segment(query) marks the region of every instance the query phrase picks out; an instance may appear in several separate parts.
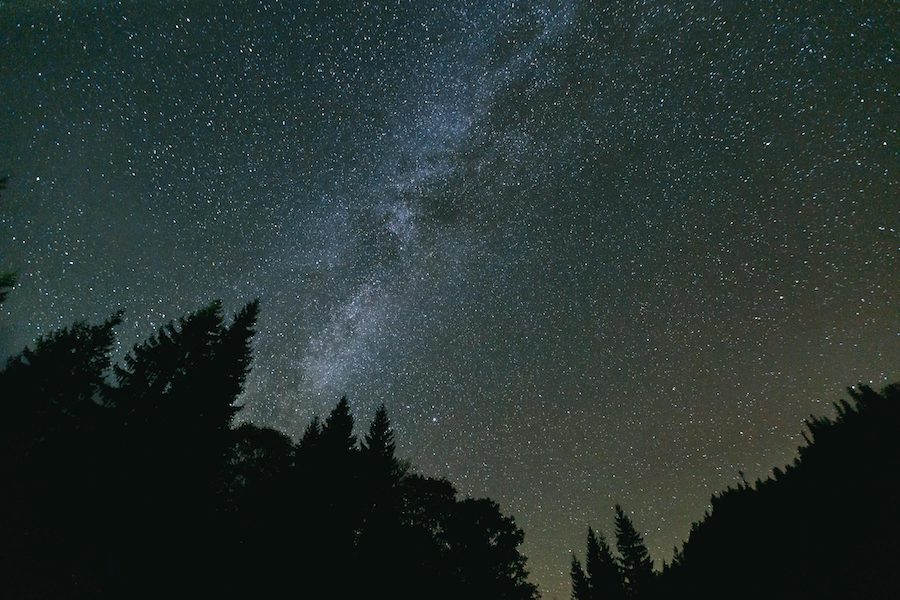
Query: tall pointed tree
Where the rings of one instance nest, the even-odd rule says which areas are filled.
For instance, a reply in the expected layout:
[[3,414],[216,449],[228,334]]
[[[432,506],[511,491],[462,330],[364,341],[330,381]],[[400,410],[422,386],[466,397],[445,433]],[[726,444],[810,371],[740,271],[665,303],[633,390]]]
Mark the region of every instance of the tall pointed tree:
[[393,458],[395,449],[395,445],[393,432],[390,423],[384,403],[382,403],[377,410],[368,432],[365,436],[362,446],[363,451],[368,454],[374,456],[388,458]]
[[592,600],[617,600],[623,598],[623,586],[622,575],[610,547],[602,533],[596,533],[589,526],[587,541],[586,567]]
[[651,558],[642,537],[637,531],[628,515],[624,513],[620,505],[615,505],[615,519],[617,548],[620,555],[620,563],[625,585],[626,597],[631,598],[639,597],[648,590],[652,583],[654,575]]
[[394,485],[404,473],[405,469],[395,456],[395,448],[394,433],[383,402],[377,410],[361,445],[362,455],[367,464],[367,468],[371,470],[386,483]]
[[572,583],[571,600],[591,600],[591,592],[589,583],[581,564],[577,557],[573,554],[571,558],[571,562],[570,575]]
[[26,348],[18,355],[10,358],[0,373],[0,388],[2,392],[4,417],[0,429],[0,447],[5,453],[7,444],[14,444],[13,440],[35,442],[52,439],[54,433],[61,428],[82,428],[99,409],[98,399],[107,388],[106,377],[110,364],[110,354],[114,339],[113,328],[121,322],[121,314],[116,314],[101,325],[77,323],[72,326],[39,338],[33,348]]
[[187,435],[194,436],[201,432],[224,432],[228,430],[238,409],[235,404],[249,370],[251,355],[250,341],[258,312],[258,301],[251,302],[236,314],[231,326],[225,325],[220,302],[216,301],[206,307],[164,327],[144,343],[136,346],[124,359],[124,366],[116,366],[116,374],[119,385],[112,398],[124,414],[127,422],[133,427],[141,424],[168,427],[176,414]]
[[234,403],[243,391],[246,378],[249,374],[252,360],[252,339],[255,333],[255,326],[259,313],[259,300],[256,299],[242,307],[234,316],[231,325],[222,332],[219,350],[217,354],[217,361],[221,377],[220,392],[225,399],[231,399],[228,410],[225,415],[227,421],[226,425],[230,426],[230,420],[227,416],[227,412],[236,413],[239,409]]
[[344,395],[325,421],[321,433],[321,442],[326,451],[332,453],[347,453],[356,449],[357,445],[356,437],[353,433],[354,419],[350,412],[348,398]]
[[106,385],[115,327],[121,320],[117,314],[99,326],[80,323],[39,338],[35,344],[9,360],[0,371],[0,473],[0,532],[0,579],[4,597],[75,597],[68,593],[72,581],[89,581],[98,575],[96,565],[80,560],[83,555],[99,555],[104,552],[107,524],[104,512],[109,496],[103,493],[112,475],[105,467],[110,445],[106,430],[106,412],[99,399]]
[[322,430],[322,425],[319,416],[315,415],[307,425],[297,445],[296,451],[298,455],[308,455],[319,447]]

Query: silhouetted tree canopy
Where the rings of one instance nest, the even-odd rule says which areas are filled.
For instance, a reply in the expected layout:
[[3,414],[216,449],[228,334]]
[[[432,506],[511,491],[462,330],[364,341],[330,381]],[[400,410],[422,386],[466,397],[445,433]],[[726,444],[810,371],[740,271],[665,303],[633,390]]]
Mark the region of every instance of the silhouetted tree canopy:
[[297,444],[279,432],[247,423],[233,426],[238,400],[251,365],[251,342],[259,306],[252,301],[227,322],[217,301],[158,330],[114,365],[110,358],[120,314],[99,325],[78,324],[45,336],[9,360],[0,374],[4,418],[0,423],[0,532],[0,591],[8,598],[281,597],[343,597],[533,599],[537,590],[527,580],[521,530],[489,499],[460,499],[449,481],[419,476],[395,456],[394,433],[384,405],[378,408],[362,444],[358,444],[349,399],[342,398],[324,421],[314,417]]
[[[835,403],[836,417],[810,417],[796,461],[784,469],[775,468],[771,477],[751,484],[746,481],[711,498],[712,509],[703,520],[695,524],[682,548],[676,548],[671,564],[655,575],[644,541],[625,512],[617,505],[615,514],[618,560],[628,598],[773,598],[880,599],[895,598],[898,589],[896,540],[900,534],[900,443],[897,438],[897,427],[900,422],[900,384],[891,384],[880,393],[863,384],[848,390],[851,400]],[[572,570],[572,597],[579,600],[595,592],[590,566],[585,574],[573,556]],[[588,556],[605,554],[589,529]]]
[[806,444],[799,448],[798,458],[784,469],[775,468],[770,478],[732,488],[712,498],[712,511],[693,528],[681,552],[662,575],[661,585],[675,593],[696,598],[720,597],[728,585],[734,588],[729,595],[738,598],[895,598],[898,589],[896,540],[900,534],[900,520],[896,510],[900,503],[900,451],[896,430],[900,420],[900,384],[891,384],[879,393],[864,384],[848,390],[852,401],[842,400],[835,405],[836,417],[811,417],[807,422]]
[[610,547],[602,533],[595,533],[593,529],[589,527],[587,541],[586,561],[587,575],[589,579],[592,600],[615,600],[623,597],[624,592],[623,588],[622,573],[613,555]]
[[572,583],[571,600],[589,600],[591,596],[591,592],[590,585],[583,568],[577,557],[573,554],[571,557],[570,575]]
[[653,571],[652,562],[642,536],[636,530],[631,520],[619,505],[615,505],[616,546],[620,557],[619,561],[624,584],[626,598],[637,598],[648,591],[653,578]]

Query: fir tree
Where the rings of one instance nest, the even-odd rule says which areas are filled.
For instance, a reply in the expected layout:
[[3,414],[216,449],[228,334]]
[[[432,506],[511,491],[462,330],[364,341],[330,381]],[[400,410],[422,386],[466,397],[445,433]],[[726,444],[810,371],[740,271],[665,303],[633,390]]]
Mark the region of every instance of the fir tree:
[[595,533],[589,526],[587,541],[586,567],[591,593],[591,600],[616,600],[623,597],[623,585],[621,573],[610,547],[602,533]]
[[0,518],[0,579],[4,597],[72,597],[72,582],[94,582],[98,576],[99,563],[83,560],[85,556],[102,555],[108,524],[106,511],[109,495],[102,492],[116,474],[106,467],[106,458],[112,446],[106,433],[106,410],[99,400],[106,385],[114,328],[120,321],[119,314],[98,325],[78,324],[41,337],[34,346],[9,359],[0,373],[0,402],[4,413],[0,423]]
[[591,592],[589,583],[581,564],[577,557],[573,554],[571,558],[571,562],[570,575],[572,583],[571,600],[591,600]]
[[27,347],[18,355],[9,359],[0,376],[0,389],[3,393],[4,415],[0,428],[1,448],[35,443],[53,440],[53,434],[63,428],[82,428],[99,413],[100,399],[107,388],[105,376],[110,366],[110,354],[114,339],[113,328],[121,322],[121,314],[116,314],[101,325],[76,324],[38,339],[33,349]]
[[619,505],[615,505],[615,519],[617,548],[620,555],[620,563],[624,580],[626,594],[627,598],[636,598],[647,591],[653,579],[652,560],[641,536],[634,527],[632,522]]
[[336,455],[349,453],[357,449],[356,437],[353,433],[354,419],[350,412],[347,398],[344,395],[326,419],[321,431],[321,442],[326,451]]
[[394,433],[383,402],[377,410],[361,445],[361,451],[367,466],[374,476],[382,479],[385,484],[394,485],[406,471],[405,465],[396,459]]
[[321,439],[322,428],[320,418],[316,414],[307,425],[297,446],[297,455],[309,454],[319,447]]
[[384,404],[382,403],[377,410],[368,432],[365,436],[362,446],[363,452],[374,457],[389,459],[393,459],[395,448],[394,436]]

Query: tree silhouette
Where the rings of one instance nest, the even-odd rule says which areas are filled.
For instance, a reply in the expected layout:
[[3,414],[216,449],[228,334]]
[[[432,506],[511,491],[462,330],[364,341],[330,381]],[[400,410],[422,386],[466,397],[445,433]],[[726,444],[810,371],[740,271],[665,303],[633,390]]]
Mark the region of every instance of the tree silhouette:
[[586,565],[587,575],[589,580],[592,600],[615,600],[623,597],[623,586],[622,575],[608,543],[602,533],[595,533],[589,526],[587,540]]
[[307,425],[299,442],[296,450],[298,454],[311,453],[320,447],[321,432],[322,426],[319,416],[314,416]]
[[[314,416],[297,443],[278,431],[233,421],[249,369],[258,302],[250,302],[227,323],[220,303],[215,302],[164,327],[113,365],[114,330],[123,318],[117,314],[97,326],[81,323],[43,336],[0,369],[0,482],[0,596],[14,598],[151,598],[186,595],[223,598],[274,597],[290,594],[328,598],[535,599],[538,591],[528,582],[522,530],[490,499],[460,498],[450,481],[420,475],[396,456],[397,446],[386,408],[380,405],[359,445],[348,398],[341,399],[323,422]],[[621,506],[615,506],[616,557],[603,535],[589,527],[584,566],[572,555],[572,598],[576,600],[620,598],[892,598],[895,594],[897,553],[889,541],[900,536],[896,507],[900,504],[900,454],[896,434],[900,416],[900,385],[893,384],[879,393],[864,385],[849,389],[850,399],[835,404],[835,417],[811,417],[796,461],[764,481],[746,482],[713,497],[711,513],[693,527],[688,539],[657,577],[644,541]]]
[[654,575],[651,558],[642,537],[636,530],[627,514],[622,509],[617,503],[615,510],[616,544],[620,559],[620,566],[624,581],[626,596],[630,598],[639,597],[649,590]]
[[571,600],[591,600],[591,591],[589,583],[582,566],[577,557],[573,554],[571,558],[570,576],[572,583]]
[[516,527],[512,519],[502,515],[496,502],[489,499],[467,499],[458,503],[447,532],[451,547],[451,555],[456,561],[462,592],[457,597],[528,598],[536,596],[536,587],[527,581],[527,572],[525,568],[525,558],[516,550],[524,538],[524,532]]
[[[523,532],[489,500],[458,499],[450,483],[412,474],[408,465],[395,457],[396,443],[385,407],[378,408],[362,444],[358,445],[348,399],[342,398],[323,422],[314,417],[297,444],[279,432],[245,423],[233,427],[237,401],[250,368],[251,340],[259,303],[249,303],[226,324],[220,303],[216,302],[169,324],[130,351],[118,366],[109,361],[119,314],[100,325],[79,324],[45,336],[8,361],[0,376],[6,420],[0,421],[0,502],[0,583],[5,598],[152,598],[173,593],[227,598],[270,597],[298,589],[313,597],[353,598],[368,595],[402,598],[535,598],[520,551]],[[241,569],[233,569],[235,556],[241,559]],[[350,567],[359,577],[345,576]]]
[[349,404],[346,396],[342,398],[326,419],[322,427],[320,442],[326,451],[330,452],[337,456],[350,456],[357,448],[357,442],[356,437],[353,433],[354,419],[349,409]]
[[106,386],[105,375],[109,367],[114,327],[121,319],[117,314],[100,325],[77,324],[38,339],[34,346],[9,359],[0,374],[0,388],[4,415],[0,422],[0,507],[0,527],[2,542],[0,553],[0,579],[8,597],[32,597],[65,595],[60,581],[67,579],[73,584],[84,585],[98,577],[97,546],[83,542],[102,538],[95,526],[101,521],[101,507],[92,491],[101,487],[108,474],[103,461],[106,439],[103,432],[105,414],[97,399]]
[[384,404],[382,403],[377,410],[368,432],[365,437],[362,446],[362,451],[376,459],[386,459],[390,460],[394,459],[395,445],[393,431],[390,424]]
[[618,600],[625,597],[624,577],[617,560],[603,534],[589,526],[587,536],[587,543],[584,571],[574,555],[571,572],[573,597],[585,598],[591,600]]
[[362,456],[367,470],[375,477],[375,485],[382,485],[393,487],[406,472],[409,468],[395,457],[396,448],[393,431],[383,402],[377,410],[361,445]]
[[849,390],[850,402],[843,400],[835,404],[836,417],[812,417],[807,421],[806,444],[799,448],[798,458],[784,469],[776,468],[768,479],[738,485],[712,497],[712,511],[692,527],[688,540],[658,581],[660,592],[671,596],[709,599],[727,596],[734,598],[894,598],[897,590],[896,566],[897,554],[888,540],[896,539],[900,532],[896,508],[900,503],[900,450],[897,446],[897,427],[900,422],[900,386],[892,383],[879,394],[864,384]]

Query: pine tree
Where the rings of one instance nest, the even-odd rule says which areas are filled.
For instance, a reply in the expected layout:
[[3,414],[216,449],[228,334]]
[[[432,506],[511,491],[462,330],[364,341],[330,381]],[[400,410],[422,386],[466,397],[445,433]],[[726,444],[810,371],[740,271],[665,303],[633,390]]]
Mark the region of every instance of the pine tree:
[[571,600],[591,600],[591,592],[589,583],[581,564],[573,553],[571,560],[570,574],[572,583]]
[[387,484],[394,485],[405,472],[405,466],[395,458],[395,448],[394,433],[383,402],[377,410],[369,429],[361,445],[362,455],[372,475],[381,479]]
[[297,455],[305,455],[310,453],[319,447],[322,430],[321,421],[318,415],[315,415],[308,424],[303,433],[297,447]]
[[43,440],[52,440],[53,434],[61,429],[83,428],[89,420],[98,414],[100,398],[107,388],[105,377],[110,366],[110,354],[114,339],[113,328],[121,322],[121,314],[116,314],[101,325],[76,324],[38,339],[33,349],[27,347],[17,356],[10,358],[0,374],[0,392],[2,390],[4,418],[0,420],[5,426],[0,426],[0,448],[7,452],[7,447],[21,443],[29,444]]
[[124,359],[124,366],[117,366],[115,370],[119,386],[111,396],[131,427],[140,425],[166,427],[174,423],[173,415],[177,414],[186,435],[217,432],[219,436],[229,430],[235,413],[239,410],[234,404],[242,389],[251,361],[250,341],[258,312],[258,301],[251,302],[236,314],[231,327],[225,325],[220,302],[216,301],[206,307],[160,329],[157,334],[133,349]]
[[642,537],[635,529],[632,522],[619,505],[615,505],[615,519],[617,547],[620,557],[620,563],[625,585],[626,597],[631,598],[639,597],[648,590],[654,577],[651,558]]
[[221,387],[220,392],[223,398],[230,399],[229,409],[226,413],[227,424],[229,428],[231,423],[228,412],[235,413],[240,409],[233,405],[243,390],[244,383],[249,373],[252,360],[252,351],[251,342],[255,332],[254,328],[259,314],[259,300],[257,299],[246,305],[235,314],[231,325],[222,334],[217,359],[219,372],[221,377]]
[[368,432],[365,436],[362,446],[362,450],[366,453],[374,457],[393,458],[395,449],[395,445],[393,433],[387,413],[383,402],[377,410]]
[[623,597],[623,585],[621,573],[610,547],[602,533],[595,533],[589,526],[587,541],[586,567],[592,600],[616,600]]
[[353,433],[354,419],[350,412],[347,398],[344,395],[326,419],[321,431],[321,443],[327,452],[335,454],[346,454],[357,449],[356,437]]
[[0,517],[0,578],[6,597],[65,597],[73,581],[90,582],[97,574],[96,565],[79,559],[104,552],[106,523],[104,486],[112,479],[104,461],[111,446],[104,430],[106,412],[99,399],[105,387],[114,337],[113,328],[122,320],[118,314],[98,325],[80,324],[40,337],[34,346],[9,359],[0,373],[0,404],[4,413],[0,421]]

